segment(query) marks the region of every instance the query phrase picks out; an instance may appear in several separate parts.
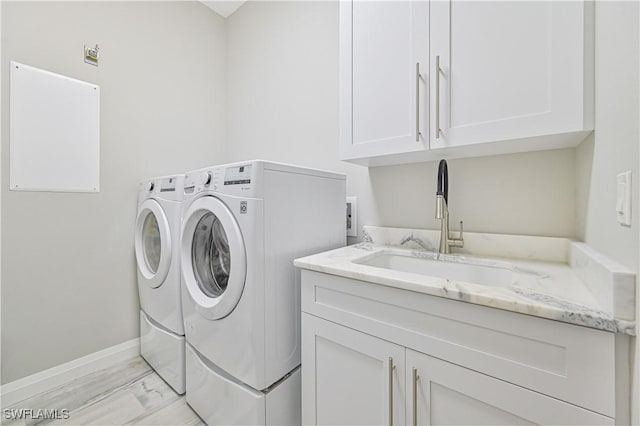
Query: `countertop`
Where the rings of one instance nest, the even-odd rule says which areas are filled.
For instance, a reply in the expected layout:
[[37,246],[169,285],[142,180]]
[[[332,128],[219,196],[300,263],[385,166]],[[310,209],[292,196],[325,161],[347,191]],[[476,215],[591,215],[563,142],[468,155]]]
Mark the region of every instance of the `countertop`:
[[[438,254],[434,248],[440,233],[435,231],[392,228],[364,227],[365,242],[294,260],[296,267],[397,288],[569,323],[617,333],[635,335],[635,274],[599,254],[583,243],[561,238],[554,238],[465,233],[465,247],[461,253]],[[484,285],[361,264],[381,254],[388,254],[507,269],[512,272],[511,285]]]

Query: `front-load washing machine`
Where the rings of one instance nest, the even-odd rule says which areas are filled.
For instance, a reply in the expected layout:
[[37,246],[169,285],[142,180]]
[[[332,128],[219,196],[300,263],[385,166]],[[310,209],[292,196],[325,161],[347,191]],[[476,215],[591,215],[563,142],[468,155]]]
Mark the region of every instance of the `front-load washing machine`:
[[213,167],[186,174],[181,249],[183,308],[187,346],[187,401],[208,424],[300,424],[300,275],[293,265],[294,258],[346,245],[345,175],[264,161],[251,161]]
[[141,305],[140,318],[140,345],[141,355],[152,367],[178,394],[185,393],[185,343],[181,299],[180,257],[179,252],[184,175],[175,175],[152,179],[142,182],[139,187],[137,215],[135,233],[135,248],[139,296]]

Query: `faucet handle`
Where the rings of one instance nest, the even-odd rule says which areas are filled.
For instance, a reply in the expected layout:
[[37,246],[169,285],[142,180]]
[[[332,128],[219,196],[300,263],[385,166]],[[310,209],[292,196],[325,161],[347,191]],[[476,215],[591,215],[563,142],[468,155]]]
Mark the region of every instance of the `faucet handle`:
[[453,238],[449,240],[449,244],[451,247],[455,247],[460,248],[464,247],[463,228],[463,221],[460,221],[460,225],[459,238]]

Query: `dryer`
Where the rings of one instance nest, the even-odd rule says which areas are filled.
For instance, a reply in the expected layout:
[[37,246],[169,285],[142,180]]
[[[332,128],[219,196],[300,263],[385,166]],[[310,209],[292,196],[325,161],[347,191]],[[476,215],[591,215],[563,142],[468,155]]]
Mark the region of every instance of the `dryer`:
[[181,299],[180,255],[179,257],[182,200],[184,193],[184,175],[173,175],[146,180],[139,185],[137,214],[135,232],[135,251],[137,262],[137,272],[138,288],[141,307],[140,316],[140,345],[141,355],[151,366],[178,394],[185,393],[185,343]]
[[300,273],[292,266],[295,258],[343,246],[346,242],[345,176],[341,174],[264,161],[250,161],[197,170],[186,175],[181,244],[182,297],[187,345],[187,401],[208,424],[291,424],[300,422]]

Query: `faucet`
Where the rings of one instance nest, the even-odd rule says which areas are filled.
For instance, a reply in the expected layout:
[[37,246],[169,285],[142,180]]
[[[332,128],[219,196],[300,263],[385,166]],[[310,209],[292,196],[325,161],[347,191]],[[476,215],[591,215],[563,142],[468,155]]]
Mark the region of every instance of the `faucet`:
[[437,180],[436,203],[436,211],[435,218],[441,220],[441,232],[439,248],[439,253],[449,254],[451,246],[460,248],[464,246],[463,231],[463,222],[460,220],[460,229],[459,238],[451,238],[449,231],[448,193],[448,174],[447,163],[444,159],[439,162]]

